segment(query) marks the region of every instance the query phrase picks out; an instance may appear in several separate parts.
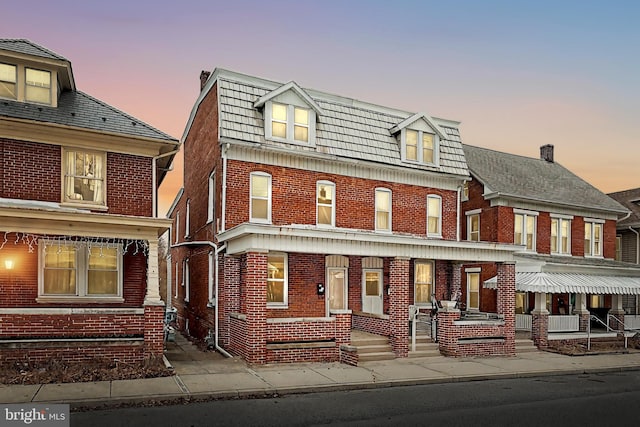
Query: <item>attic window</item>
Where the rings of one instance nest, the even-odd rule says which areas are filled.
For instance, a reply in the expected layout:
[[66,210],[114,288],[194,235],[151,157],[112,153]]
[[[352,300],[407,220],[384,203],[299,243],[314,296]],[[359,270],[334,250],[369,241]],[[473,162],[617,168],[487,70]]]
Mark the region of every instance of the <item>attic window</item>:
[[17,77],[16,66],[7,64],[0,63],[0,97],[13,99],[17,99],[16,86],[16,81]]
[[426,164],[436,164],[436,150],[438,139],[437,135],[422,130],[406,129],[402,129],[401,135],[402,151],[402,157],[404,161],[421,163]]
[[51,104],[51,73],[47,71],[37,70],[29,68],[25,68],[26,76],[25,97],[26,101],[44,104]]
[[298,144],[304,144],[313,143],[315,132],[315,113],[313,110],[290,104],[286,104],[268,101],[265,108],[266,139]]

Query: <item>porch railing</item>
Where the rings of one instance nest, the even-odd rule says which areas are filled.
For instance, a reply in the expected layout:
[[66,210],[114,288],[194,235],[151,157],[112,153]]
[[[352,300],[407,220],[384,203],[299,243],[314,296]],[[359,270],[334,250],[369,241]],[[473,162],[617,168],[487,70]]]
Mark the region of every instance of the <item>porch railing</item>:
[[627,327],[632,330],[640,329],[640,315],[627,315],[625,314],[624,318],[624,322]]
[[575,332],[579,331],[579,315],[550,315],[549,318],[548,328],[548,332]]
[[[587,324],[587,350],[591,350],[591,321],[595,321],[595,322],[599,323],[605,327],[607,331],[612,331],[613,329],[607,324],[606,324],[599,318],[595,315],[590,315],[589,317],[589,321]],[[627,341],[625,336],[625,348],[627,348]],[[619,319],[615,318],[615,321],[616,319],[619,323]]]
[[516,330],[529,331],[533,330],[532,329],[532,316],[528,314],[516,314],[515,317]]
[[411,351],[416,351],[416,338],[418,329],[431,338],[436,342],[436,323],[434,322],[430,312],[425,313],[420,311],[420,307],[413,305],[409,305],[409,319],[411,322],[412,327],[411,336]]

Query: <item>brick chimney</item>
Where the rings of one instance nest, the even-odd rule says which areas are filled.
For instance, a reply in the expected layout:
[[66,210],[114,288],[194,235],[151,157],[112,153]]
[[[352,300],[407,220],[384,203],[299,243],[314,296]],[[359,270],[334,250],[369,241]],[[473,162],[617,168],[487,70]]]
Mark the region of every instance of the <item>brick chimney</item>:
[[200,90],[202,91],[211,73],[210,71],[206,71],[202,70],[200,76]]
[[540,157],[541,159],[551,163],[555,162],[554,161],[554,146],[551,144],[547,144],[540,147]]

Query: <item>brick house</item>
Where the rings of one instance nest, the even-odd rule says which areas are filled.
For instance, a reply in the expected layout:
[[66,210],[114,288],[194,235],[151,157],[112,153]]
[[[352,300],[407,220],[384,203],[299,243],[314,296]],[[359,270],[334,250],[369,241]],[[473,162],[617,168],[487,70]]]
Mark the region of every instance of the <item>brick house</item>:
[[[616,259],[628,263],[640,264],[640,188],[636,188],[608,194],[609,196],[624,206],[629,210],[629,214],[618,220],[616,227],[617,231],[616,248]],[[637,295],[628,295],[624,297],[623,304],[626,313],[632,315],[640,315],[640,297]]]
[[[463,262],[494,262],[500,274],[497,310],[501,318],[485,324],[463,322],[457,309],[439,311],[440,352],[456,356],[476,354],[514,354],[513,311],[513,245],[460,240],[460,192],[469,175],[456,122],[385,107],[301,87],[294,82],[280,83],[221,69],[201,74],[201,89],[182,138],[185,163],[184,188],[179,192],[168,214],[173,221],[171,244],[172,305],[177,311],[178,326],[193,337],[207,341],[221,351],[242,356],[251,363],[293,361],[338,360],[357,364],[357,348],[350,344],[352,329],[387,337],[396,358],[408,356],[409,306],[429,310],[440,300],[449,300],[460,288],[460,268]],[[464,339],[485,334],[490,346],[466,345]]]
[[27,362],[45,362],[49,360],[84,361],[96,358],[117,360],[133,363],[162,355],[164,303],[160,300],[158,280],[158,236],[170,227],[170,220],[156,218],[156,192],[178,147],[177,140],[77,89],[69,60],[37,44],[21,39],[0,39],[0,290],[0,363]]
[[[640,269],[632,265],[615,261],[616,249],[616,221],[628,215],[628,210],[556,162],[552,145],[541,146],[539,159],[529,158],[472,146],[464,145],[463,149],[472,178],[464,191],[462,210],[465,219],[462,224],[463,239],[472,241],[520,244],[523,250],[515,255],[516,265],[516,313],[517,327],[532,330],[533,339],[539,346],[546,346],[548,332],[577,332],[586,330],[590,314],[594,314],[614,329],[622,328],[625,316],[622,304],[624,295],[640,295]],[[497,298],[495,287],[496,267],[492,263],[465,264],[462,275],[462,302],[468,311],[495,311]]]

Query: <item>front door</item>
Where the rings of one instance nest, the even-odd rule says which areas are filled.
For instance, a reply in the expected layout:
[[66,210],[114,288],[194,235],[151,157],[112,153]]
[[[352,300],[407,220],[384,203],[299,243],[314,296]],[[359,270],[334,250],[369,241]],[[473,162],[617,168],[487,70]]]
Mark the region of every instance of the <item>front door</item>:
[[383,314],[382,274],[382,270],[372,269],[363,269],[363,311],[368,313],[379,314]]
[[329,315],[331,310],[343,310],[347,309],[347,268],[327,268],[327,285],[326,294],[327,316]]

